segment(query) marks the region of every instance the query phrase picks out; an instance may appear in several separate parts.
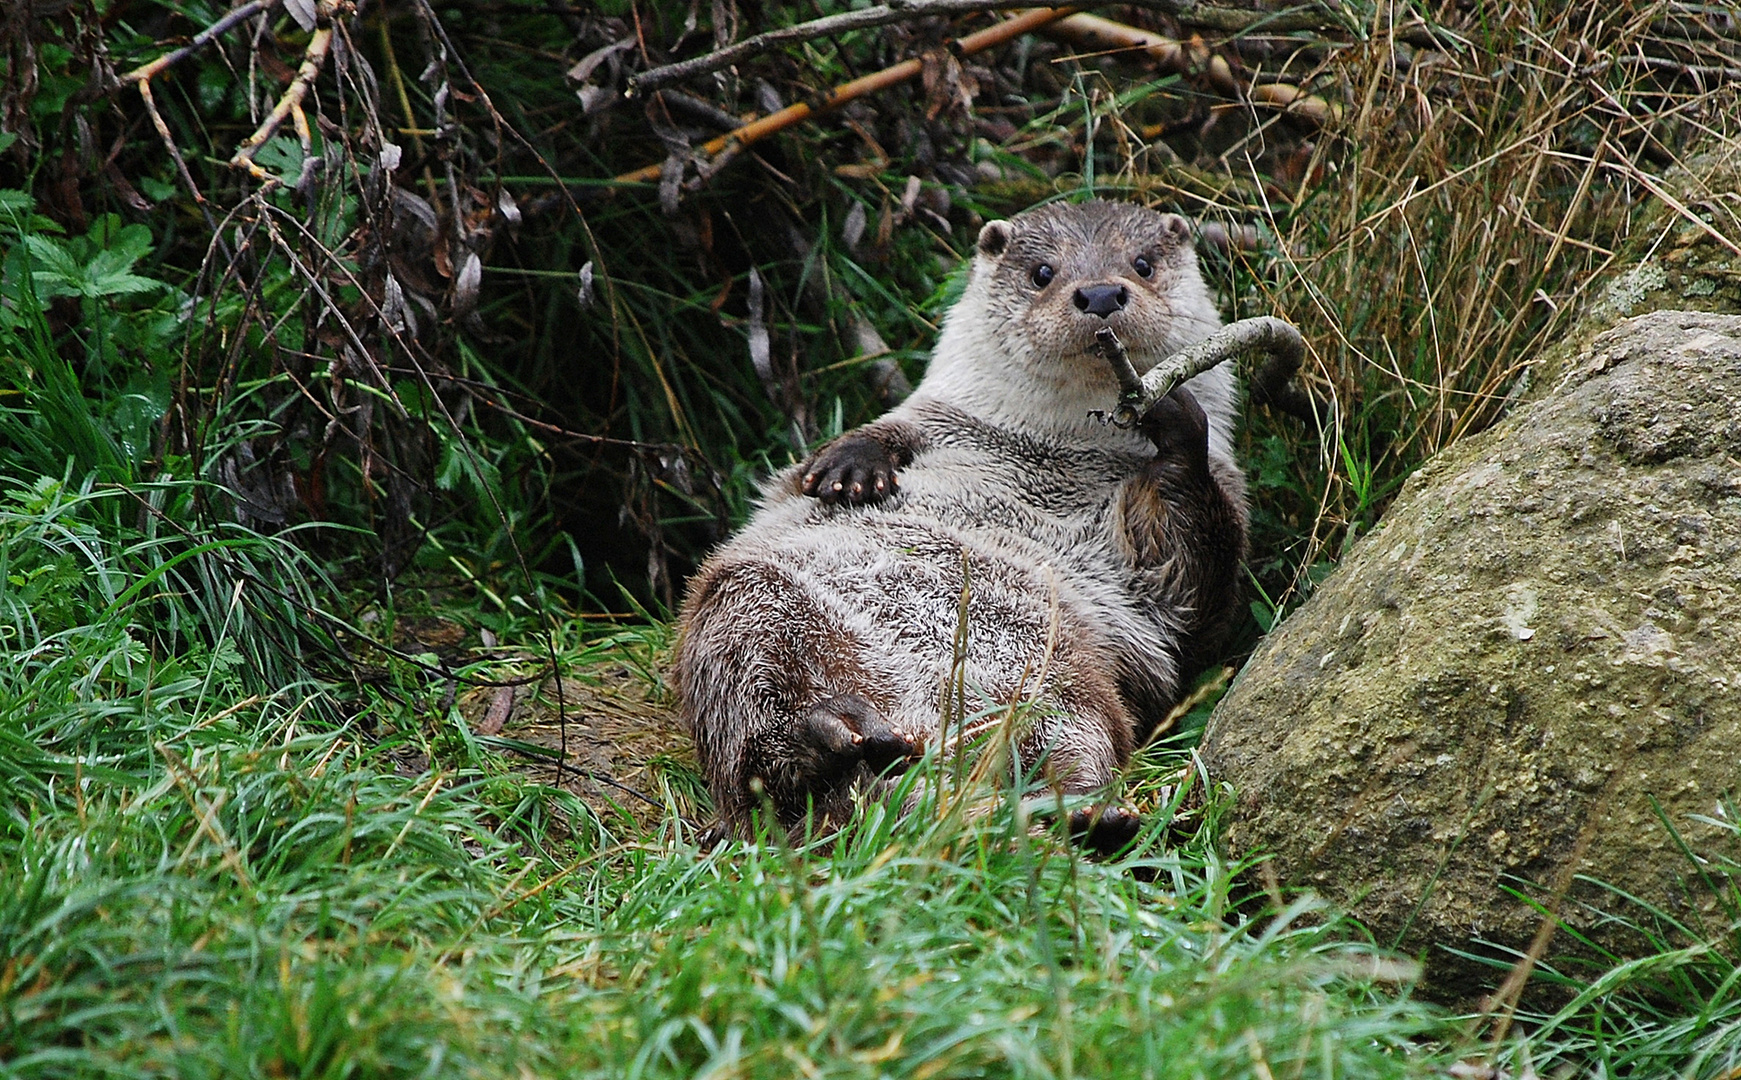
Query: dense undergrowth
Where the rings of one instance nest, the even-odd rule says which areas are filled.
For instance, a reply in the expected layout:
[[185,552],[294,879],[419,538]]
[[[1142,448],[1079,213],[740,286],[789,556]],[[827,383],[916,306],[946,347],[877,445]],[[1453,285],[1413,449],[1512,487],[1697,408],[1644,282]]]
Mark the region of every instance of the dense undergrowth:
[[[540,748],[473,731],[460,691],[629,665],[655,685],[669,606],[687,568],[746,511],[757,475],[878,410],[891,382],[916,379],[959,260],[983,219],[1086,190],[1180,209],[1241,240],[1204,256],[1229,316],[1283,313],[1308,333],[1319,422],[1256,412],[1243,438],[1255,494],[1252,639],[1314,582],[1423,459],[1499,416],[1534,350],[1561,332],[1608,267],[1658,239],[1657,177],[1709,139],[1733,139],[1734,97],[1714,75],[1736,27],[1694,5],[1336,7],[1300,28],[1205,33],[1248,82],[1298,85],[1335,106],[1321,123],[1220,97],[1201,69],[1169,72],[1037,36],[955,63],[717,164],[692,149],[733,121],[917,54],[989,17],[925,18],[776,51],[654,102],[622,98],[627,74],[785,20],[785,11],[717,4],[371,4],[342,13],[311,95],[259,144],[255,174],[226,163],[283,94],[314,39],[286,4],[153,75],[151,105],[121,76],[224,17],[220,4],[84,3],[11,15],[0,148],[0,1075],[1410,1076],[1495,1065],[1515,1074],[1728,1077],[1741,1062],[1741,963],[1722,939],[1569,979],[1580,994],[1554,1016],[1456,1017],[1413,1000],[1412,968],[1305,898],[1271,896],[1211,841],[1222,792],[1193,792],[1187,752],[1203,708],[1132,768],[1132,796],[1153,813],[1141,848],[1119,862],[1088,862],[1044,828],[1050,809],[1012,784],[959,792],[937,766],[911,774],[930,799],[902,821],[874,811],[841,837],[796,850],[773,840],[698,849],[694,778],[635,793],[661,810],[630,815],[524,770]],[[609,178],[663,159],[664,180],[620,185]],[[1108,14],[1186,32],[1150,9]]]

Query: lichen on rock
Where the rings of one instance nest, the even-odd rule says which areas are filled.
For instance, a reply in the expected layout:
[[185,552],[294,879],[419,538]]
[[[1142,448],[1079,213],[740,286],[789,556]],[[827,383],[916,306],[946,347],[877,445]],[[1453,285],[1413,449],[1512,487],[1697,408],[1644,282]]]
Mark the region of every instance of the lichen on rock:
[[[1227,840],[1236,850],[1267,850],[1282,881],[1315,888],[1363,918],[1381,940],[1424,954],[1433,991],[1454,997],[1494,985],[1501,973],[1448,950],[1504,955],[1529,947],[1543,916],[1511,890],[1529,895],[1602,947],[1623,954],[1644,944],[1603,912],[1645,915],[1596,882],[1629,892],[1696,930],[1721,916],[1682,848],[1734,846],[1735,834],[1708,823],[1741,795],[1741,316],[1660,310],[1619,324],[1567,359],[1552,385],[1489,432],[1455,445],[1413,476],[1377,531],[1362,539],[1315,595],[1267,638],[1212,717],[1202,751],[1210,775],[1237,789]],[[1561,932],[1549,956],[1576,951]]]

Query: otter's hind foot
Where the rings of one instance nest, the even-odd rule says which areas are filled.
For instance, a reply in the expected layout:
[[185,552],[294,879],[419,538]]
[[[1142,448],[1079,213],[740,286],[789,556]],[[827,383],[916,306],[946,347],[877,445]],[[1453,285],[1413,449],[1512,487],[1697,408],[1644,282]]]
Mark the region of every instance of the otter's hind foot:
[[1117,806],[1079,808],[1071,812],[1068,821],[1070,834],[1073,840],[1095,853],[1109,857],[1117,854],[1130,846],[1140,832],[1143,824],[1141,817],[1133,812]]
[[924,752],[916,738],[888,721],[863,696],[848,693],[834,696],[817,703],[804,716],[804,729],[817,754],[819,780],[826,782],[843,778],[863,763],[876,773],[902,772]]

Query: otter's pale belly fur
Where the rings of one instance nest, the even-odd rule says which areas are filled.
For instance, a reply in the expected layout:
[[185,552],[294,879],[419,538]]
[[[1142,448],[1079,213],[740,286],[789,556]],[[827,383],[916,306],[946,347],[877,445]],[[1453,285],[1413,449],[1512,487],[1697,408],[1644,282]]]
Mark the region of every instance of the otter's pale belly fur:
[[[1050,446],[985,427],[945,405],[916,401],[900,411],[937,441],[903,470],[900,493],[883,505],[838,507],[780,490],[718,560],[722,574],[741,562],[778,568],[795,589],[851,636],[858,664],[875,665],[870,686],[840,687],[886,700],[885,715],[916,735],[937,727],[943,683],[953,667],[965,562],[968,591],[966,677],[989,701],[1005,703],[1036,687],[1054,612],[1071,630],[1070,651],[1094,648],[1171,683],[1174,661],[1163,646],[1177,631],[1152,604],[1146,612],[1131,590],[1131,563],[1109,543],[1120,481],[1138,471],[1150,455]],[[1055,687],[1068,682],[1074,672],[1054,662],[1047,679]],[[838,658],[840,666],[853,667],[853,658]]]
[[[882,419],[843,438],[835,455],[889,448],[899,487],[880,498],[826,500],[803,492],[808,463],[771,479],[753,521],[714,555],[692,581],[684,612],[676,686],[724,821],[742,827],[763,788],[787,825],[809,812],[838,819],[875,781],[874,733],[895,732],[881,743],[916,750],[938,739],[946,689],[960,653],[970,712],[1029,698],[1037,702],[1019,752],[1027,764],[1042,761],[1064,791],[1091,792],[1108,784],[1139,738],[1176,697],[1191,642],[1212,634],[1226,613],[1200,611],[1207,601],[1225,605],[1243,549],[1243,482],[1229,452],[1237,391],[1226,365],[1193,380],[1201,448],[1176,462],[1147,437],[1089,420],[1089,407],[1109,408],[1117,391],[1092,358],[1042,359],[1038,380],[1020,370],[1034,361],[985,342],[987,323],[970,317],[999,283],[977,263],[967,293],[948,320],[930,372],[911,399]],[[1163,322],[1166,334],[1134,335],[1147,365],[1218,326],[1187,244],[1170,270],[1185,277],[1184,311]],[[1196,542],[1220,546],[1208,588]],[[987,362],[1017,374],[987,386]],[[966,589],[965,649],[956,639]],[[1122,206],[1144,223],[1163,216]]]

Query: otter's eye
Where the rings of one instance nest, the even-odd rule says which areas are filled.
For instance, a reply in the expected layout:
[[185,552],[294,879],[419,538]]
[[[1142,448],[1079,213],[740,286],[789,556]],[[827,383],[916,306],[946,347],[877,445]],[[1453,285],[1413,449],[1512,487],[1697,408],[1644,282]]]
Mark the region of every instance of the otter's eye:
[[1031,279],[1036,288],[1044,288],[1055,278],[1055,269],[1048,264],[1039,264],[1032,270]]
[[1152,275],[1153,271],[1152,265],[1144,256],[1138,256],[1133,261],[1133,267],[1140,276],[1146,279]]

